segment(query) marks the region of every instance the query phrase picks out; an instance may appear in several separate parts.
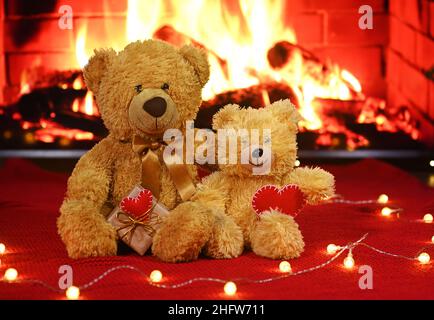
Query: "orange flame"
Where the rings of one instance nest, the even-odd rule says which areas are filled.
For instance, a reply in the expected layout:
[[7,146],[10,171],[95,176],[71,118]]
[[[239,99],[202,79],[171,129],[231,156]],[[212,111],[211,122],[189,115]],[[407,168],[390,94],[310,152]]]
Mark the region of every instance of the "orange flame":
[[88,115],[95,115],[96,113],[96,109],[94,105],[93,96],[94,95],[90,92],[92,91],[88,91],[85,97],[84,102],[83,113],[87,114]]
[[[211,68],[211,77],[203,91],[204,100],[211,99],[217,94],[228,90],[239,89],[259,84],[262,77],[288,83],[297,91],[301,115],[305,118],[300,124],[307,129],[314,130],[321,128],[323,124],[313,103],[316,98],[329,98],[349,100],[362,90],[360,83],[350,72],[333,65],[326,80],[318,76],[323,70],[311,70],[307,68],[300,52],[295,52],[289,64],[277,71],[270,66],[267,59],[268,50],[277,42],[284,40],[294,44],[297,42],[293,29],[284,24],[285,1],[281,0],[268,1],[264,0],[251,1],[241,0],[231,2],[230,6],[214,1],[189,0],[183,1],[154,1],[152,7],[142,1],[128,0],[127,37],[128,41],[141,40],[151,37],[161,26],[169,25],[179,32],[204,45],[209,51],[209,60]],[[267,102],[266,96],[262,93],[264,102]]]

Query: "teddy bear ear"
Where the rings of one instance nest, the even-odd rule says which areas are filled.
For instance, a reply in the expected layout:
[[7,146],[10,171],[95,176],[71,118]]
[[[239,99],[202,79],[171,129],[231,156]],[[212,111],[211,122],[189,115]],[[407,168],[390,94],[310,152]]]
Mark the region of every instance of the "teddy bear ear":
[[236,113],[241,109],[239,105],[235,104],[229,104],[220,109],[215,115],[214,113],[212,124],[213,129],[216,130],[220,128],[223,128],[224,125],[229,123],[233,120]]
[[103,49],[95,50],[93,55],[90,59],[88,63],[83,70],[83,74],[86,85],[94,94],[97,94],[101,80],[104,75],[107,71],[108,67],[113,59],[116,55],[116,52],[112,48],[108,49]]
[[193,67],[197,76],[202,87],[204,87],[207,82],[209,78],[210,73],[210,69],[208,60],[206,52],[202,49],[196,47],[192,45],[185,45],[180,48],[179,52]]
[[298,111],[296,110],[295,106],[291,103],[289,99],[284,99],[286,100],[280,100],[273,103],[267,108],[271,109],[274,116],[281,121],[289,121],[294,124],[297,124],[302,118]]

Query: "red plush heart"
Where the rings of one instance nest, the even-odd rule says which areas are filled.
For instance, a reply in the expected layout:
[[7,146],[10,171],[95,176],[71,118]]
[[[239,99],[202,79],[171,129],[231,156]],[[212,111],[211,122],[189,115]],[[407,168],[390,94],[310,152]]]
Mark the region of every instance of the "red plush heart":
[[153,200],[152,192],[148,189],[144,189],[135,197],[126,197],[121,201],[120,206],[121,210],[127,214],[137,219],[142,217],[145,214],[152,208]]
[[252,206],[255,211],[258,215],[262,214],[266,210],[274,209],[286,214],[293,216],[296,216],[305,203],[302,192],[297,185],[286,185],[280,189],[276,186],[272,185],[265,185],[256,191],[253,197],[252,202]]

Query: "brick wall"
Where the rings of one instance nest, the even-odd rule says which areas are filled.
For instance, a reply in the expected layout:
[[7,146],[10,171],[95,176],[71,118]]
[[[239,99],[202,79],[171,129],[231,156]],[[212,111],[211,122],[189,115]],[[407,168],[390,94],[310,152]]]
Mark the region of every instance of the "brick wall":
[[[288,4],[288,12],[293,12],[288,19],[293,22],[299,43],[312,51],[323,60],[330,59],[353,73],[362,83],[363,91],[369,95],[381,97],[386,97],[385,64],[385,55],[388,42],[388,19],[387,4],[385,0],[290,0]],[[374,25],[372,30],[361,30],[358,26],[360,15],[357,10],[363,5],[370,5],[374,13]]]
[[434,120],[434,82],[427,75],[430,69],[434,68],[434,2],[430,0],[390,0],[390,44],[387,53],[387,81],[388,85],[387,92],[388,102],[392,105],[400,105],[404,104],[413,106],[429,119]]
[[[10,35],[20,27],[25,29],[20,33],[29,32],[33,29],[45,31],[35,33],[29,42],[15,40],[10,36],[5,36],[0,46],[4,44],[4,50],[0,50],[3,54],[6,63],[5,72],[0,72],[0,86],[2,73],[5,77],[5,84],[4,92],[6,103],[8,98],[12,99],[19,92],[21,76],[24,70],[37,66],[41,66],[48,69],[61,70],[71,69],[71,67],[79,67],[75,53],[75,40],[79,31],[85,25],[89,31],[87,39],[88,43],[94,43],[96,47],[105,47],[112,46],[115,39],[125,39],[125,21],[127,6],[127,0],[97,0],[93,1],[73,0],[50,0],[54,6],[45,8],[37,14],[28,15],[22,8],[28,6],[29,0],[0,0],[0,4],[5,8],[5,19],[0,28],[4,28],[5,35]],[[70,5],[73,9],[73,30],[63,30],[58,27],[58,8],[64,4]],[[25,4],[23,7],[20,2]]]
[[2,70],[6,70],[5,65],[4,41],[4,6],[3,1],[5,0],[0,0],[0,102],[5,100],[4,99],[2,87],[3,89],[6,85],[6,73],[1,71]]

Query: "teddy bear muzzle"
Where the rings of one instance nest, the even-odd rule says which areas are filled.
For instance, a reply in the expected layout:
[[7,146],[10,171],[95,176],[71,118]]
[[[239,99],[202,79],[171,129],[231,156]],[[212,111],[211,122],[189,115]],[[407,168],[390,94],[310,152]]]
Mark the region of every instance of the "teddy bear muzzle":
[[167,109],[167,104],[165,99],[161,97],[155,97],[143,103],[143,109],[152,116],[156,118],[160,117],[164,115]]
[[159,134],[170,128],[175,124],[178,117],[176,105],[172,99],[164,90],[158,89],[145,89],[133,98],[129,107],[129,119],[132,125],[141,132],[148,134]]

